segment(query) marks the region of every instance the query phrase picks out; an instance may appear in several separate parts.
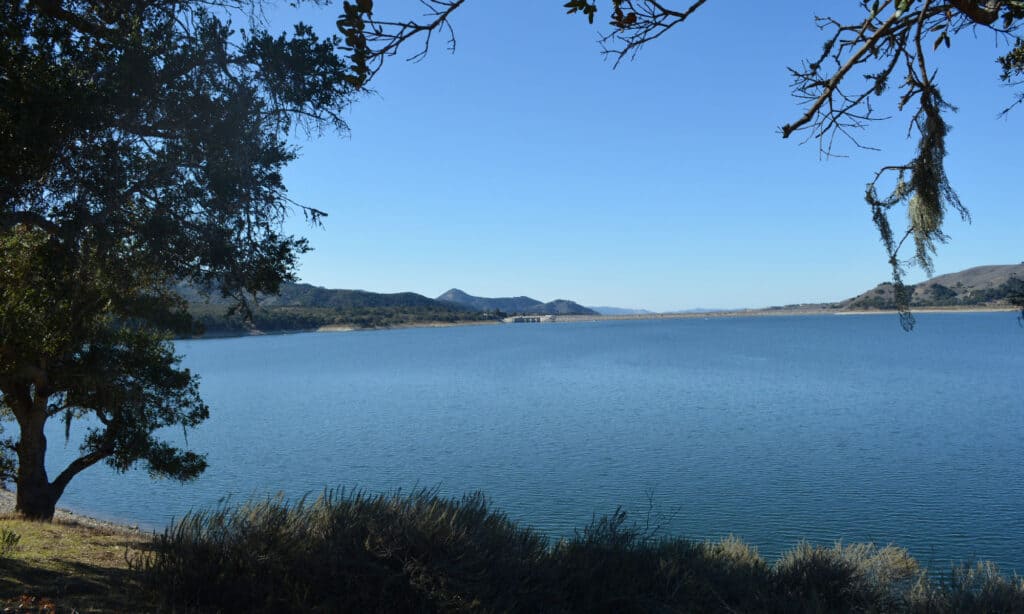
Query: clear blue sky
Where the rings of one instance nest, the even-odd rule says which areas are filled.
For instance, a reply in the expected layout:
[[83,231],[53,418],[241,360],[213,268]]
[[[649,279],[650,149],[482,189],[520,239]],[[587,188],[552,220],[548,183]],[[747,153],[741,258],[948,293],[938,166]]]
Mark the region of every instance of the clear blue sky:
[[[855,1],[710,2],[689,21],[614,70],[601,56],[595,38],[608,27],[565,14],[560,1],[471,0],[454,16],[458,50],[450,55],[439,38],[427,59],[415,64],[394,57],[374,82],[376,93],[357,100],[348,115],[351,133],[301,141],[302,158],[289,167],[286,178],[293,200],[329,212],[324,229],[310,228],[297,216],[287,230],[307,236],[316,250],[302,258],[300,279],[318,285],[385,292],[412,291],[434,297],[454,286],[481,296],[528,295],[541,300],[568,298],[585,304],[672,310],[699,307],[749,307],[843,299],[889,278],[887,261],[863,198],[864,185],[879,166],[909,160],[915,143],[905,139],[908,116],[877,124],[860,136],[881,153],[839,145],[850,158],[821,160],[816,144],[782,139],[776,129],[802,113],[790,96],[787,68],[819,50],[823,38],[811,16],[855,10]],[[1021,262],[1024,216],[1019,189],[1024,108],[1002,120],[996,114],[1012,101],[1012,91],[999,84],[995,40],[989,33],[961,37],[934,58],[946,99],[961,108],[950,120],[948,170],[952,183],[975,217],[968,226],[951,213],[946,229],[952,240],[935,257],[936,274],[984,264]],[[331,34],[339,8],[302,11],[302,19]],[[269,14],[273,30],[283,29],[298,13],[285,7]],[[391,1],[409,14],[417,14],[417,3]]]

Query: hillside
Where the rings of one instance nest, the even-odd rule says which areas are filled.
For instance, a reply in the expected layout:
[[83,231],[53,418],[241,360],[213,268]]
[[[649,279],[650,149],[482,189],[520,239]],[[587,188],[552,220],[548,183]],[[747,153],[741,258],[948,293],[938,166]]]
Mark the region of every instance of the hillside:
[[224,316],[231,301],[215,294],[205,298],[194,288],[182,285],[177,290],[190,304],[190,311],[202,325],[206,333],[221,334],[239,334],[255,330],[263,332],[306,330],[329,326],[360,328],[376,328],[428,323],[451,323],[473,321],[497,320],[497,316],[452,303],[445,303],[411,292],[386,294],[357,290],[329,289],[308,284],[291,283],[282,285],[279,295],[261,296],[251,324],[241,318]]
[[510,314],[519,313],[534,313],[530,310],[539,308],[545,304],[540,301],[525,296],[501,298],[488,298],[472,296],[458,289],[454,288],[437,297],[437,301],[479,311],[499,311]]
[[[990,265],[975,267],[958,272],[940,275],[912,286],[911,307],[989,307],[1012,306],[1011,300],[1024,294],[1024,264],[1012,265]],[[852,298],[836,303],[832,307],[840,310],[895,309],[893,285],[889,282],[883,282],[874,288]]]
[[545,303],[525,296],[498,298],[489,298],[473,296],[457,288],[453,288],[438,297],[437,300],[446,304],[455,305],[480,311],[497,312],[508,314],[565,315],[598,315],[596,312],[572,301],[560,299]]
[[[259,300],[261,305],[268,308],[287,307],[318,308],[341,309],[341,310],[378,307],[402,307],[451,308],[453,307],[439,305],[436,300],[410,292],[385,294],[359,290],[331,289],[304,283],[284,283],[278,295],[260,295]],[[207,299],[192,287],[183,285],[178,288],[179,293],[191,303],[207,303],[211,305],[227,305],[231,302],[215,293]],[[456,307],[456,310],[465,311],[468,309]]]

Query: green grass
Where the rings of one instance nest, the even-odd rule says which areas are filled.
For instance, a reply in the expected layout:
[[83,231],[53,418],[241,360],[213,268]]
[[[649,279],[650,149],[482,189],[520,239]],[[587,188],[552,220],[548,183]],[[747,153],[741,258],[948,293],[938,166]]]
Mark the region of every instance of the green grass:
[[131,569],[130,561],[151,546],[152,536],[111,528],[96,528],[73,523],[51,522],[35,522],[11,518],[0,518],[0,535],[8,537],[2,541],[11,545],[0,553],[0,606],[4,611],[45,612],[148,612],[157,610],[156,594],[146,590]]

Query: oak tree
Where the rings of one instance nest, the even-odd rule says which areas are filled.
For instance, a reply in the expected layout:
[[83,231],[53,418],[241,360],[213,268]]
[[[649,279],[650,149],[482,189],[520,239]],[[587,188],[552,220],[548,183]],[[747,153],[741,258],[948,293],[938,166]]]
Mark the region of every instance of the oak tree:
[[[48,519],[72,477],[102,460],[120,472],[141,463],[154,475],[189,480],[205,469],[205,457],[161,439],[161,428],[190,429],[209,415],[192,373],[182,368],[169,339],[194,330],[186,305],[174,292],[175,283],[188,282],[232,298],[244,312],[254,292],[272,292],[292,277],[297,256],[308,248],[304,240],[282,233],[281,220],[298,206],[288,199],[281,171],[297,154],[286,138],[296,130],[347,129],[341,115],[358,84],[338,37],[321,38],[300,22],[288,33],[270,34],[261,23],[258,4],[215,0],[8,0],[0,4],[0,266],[0,413],[17,424],[16,438],[6,443],[17,488],[17,511],[28,517]],[[62,420],[66,437],[74,423],[86,424],[80,456],[50,478],[45,463],[47,421]],[[324,214],[316,209],[299,207],[314,223]]]

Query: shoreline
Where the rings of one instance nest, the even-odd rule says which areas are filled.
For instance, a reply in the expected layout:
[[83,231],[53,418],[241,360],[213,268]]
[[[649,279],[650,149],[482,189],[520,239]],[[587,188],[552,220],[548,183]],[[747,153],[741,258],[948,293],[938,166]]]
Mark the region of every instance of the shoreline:
[[461,321],[453,322],[437,321],[401,324],[393,326],[377,327],[357,327],[349,325],[327,325],[301,332],[348,332],[369,331],[392,330],[419,328],[444,328],[464,326],[484,326],[489,325],[502,324],[503,322],[497,320],[485,321],[473,320],[475,321]]
[[[698,312],[627,314],[615,315],[556,314],[552,316],[552,320],[539,323],[567,323],[640,320],[733,318],[746,317],[781,317],[833,315],[838,316],[883,315],[899,315],[897,310],[835,310],[810,307],[798,308],[769,308],[741,310]],[[200,340],[310,333],[337,333],[428,328],[444,328],[470,326],[485,326],[509,323],[498,320],[474,321],[451,322],[439,321],[409,323],[382,327],[359,327],[343,324],[322,326],[314,328],[267,331],[255,330],[240,332],[221,331],[196,337],[178,338],[174,340]],[[1019,312],[1020,308],[1008,306],[980,306],[976,307],[926,307],[911,309],[912,314],[1000,313]]]
[[172,340],[177,341],[191,341],[248,337],[300,334],[305,333],[333,333],[392,330],[419,328],[442,328],[467,326],[502,324],[502,321],[483,321],[473,320],[453,322],[437,321],[400,324],[392,326],[374,327],[359,327],[341,324],[337,325],[326,325],[314,328],[275,330],[268,331],[260,330],[253,330],[236,332],[232,331],[219,331],[191,337],[178,337]]
[[[137,525],[132,525],[105,520],[77,513],[68,509],[57,507],[52,521],[66,524],[70,524],[108,531],[137,534],[151,533],[144,530]],[[19,516],[15,514],[16,496],[15,491],[9,489],[3,484],[0,488],[0,521],[7,520],[18,520]]]
[[[842,316],[855,315],[899,315],[897,310],[863,310],[851,311],[814,308],[774,308],[704,312],[663,313],[611,315],[556,315],[554,322],[608,321],[625,320],[693,319],[752,317],[813,316],[828,315]],[[935,313],[988,313],[1019,312],[1019,307],[972,307],[960,308],[930,307],[910,310],[914,314]]]

